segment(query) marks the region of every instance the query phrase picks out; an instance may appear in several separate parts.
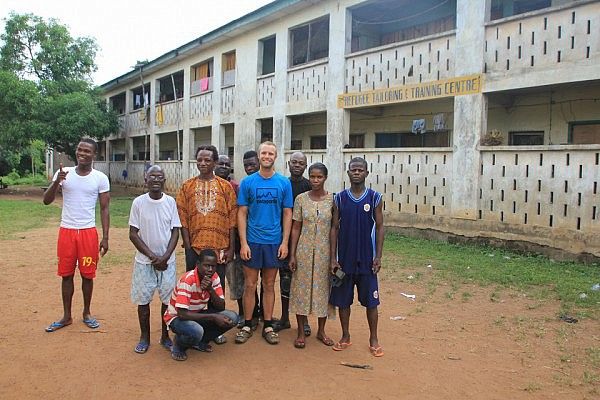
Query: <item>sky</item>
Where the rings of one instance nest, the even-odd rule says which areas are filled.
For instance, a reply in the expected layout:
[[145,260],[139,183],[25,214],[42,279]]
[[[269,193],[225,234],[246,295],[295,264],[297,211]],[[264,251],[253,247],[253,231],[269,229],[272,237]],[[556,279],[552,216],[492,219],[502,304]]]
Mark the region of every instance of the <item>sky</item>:
[[97,71],[92,77],[95,84],[100,85],[131,70],[138,60],[152,60],[165,53],[273,1],[271,0],[169,0],[165,1],[151,0],[138,1],[128,0],[105,0],[101,1],[71,0],[0,0],[0,31],[4,33],[4,20],[11,11],[19,13],[32,13],[45,19],[56,18],[64,25],[68,26],[72,36],[77,37],[87,36],[95,39],[100,48],[96,57]]

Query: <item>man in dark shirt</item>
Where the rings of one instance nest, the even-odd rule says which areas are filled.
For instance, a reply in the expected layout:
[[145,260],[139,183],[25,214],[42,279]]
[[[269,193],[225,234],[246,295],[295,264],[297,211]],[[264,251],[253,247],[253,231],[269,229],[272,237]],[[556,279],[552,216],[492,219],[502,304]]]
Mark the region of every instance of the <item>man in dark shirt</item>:
[[[307,157],[301,152],[294,152],[290,157],[288,164],[290,175],[289,179],[291,183],[294,201],[299,194],[311,190],[310,182],[303,175],[307,167]],[[289,301],[292,273],[288,265],[288,258],[283,263],[283,267],[279,270],[280,276],[280,287],[282,311],[281,318],[273,323],[273,327],[275,331],[279,331],[283,329],[288,329],[291,327],[289,319]],[[309,336],[312,331],[308,322],[304,327],[305,335]]]

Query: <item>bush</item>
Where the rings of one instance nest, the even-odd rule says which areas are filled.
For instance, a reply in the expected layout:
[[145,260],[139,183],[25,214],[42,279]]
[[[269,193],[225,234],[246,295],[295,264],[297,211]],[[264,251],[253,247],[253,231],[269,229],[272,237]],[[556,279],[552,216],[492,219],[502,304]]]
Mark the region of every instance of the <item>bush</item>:
[[48,182],[44,175],[38,174],[34,177],[33,175],[29,175],[21,177],[19,175],[15,170],[6,176],[1,178],[4,184],[11,186],[19,185],[40,186],[45,186]]
[[[7,175],[7,180],[15,182],[16,181],[20,179],[20,176],[18,172],[14,169]],[[14,184],[13,182],[12,184]]]

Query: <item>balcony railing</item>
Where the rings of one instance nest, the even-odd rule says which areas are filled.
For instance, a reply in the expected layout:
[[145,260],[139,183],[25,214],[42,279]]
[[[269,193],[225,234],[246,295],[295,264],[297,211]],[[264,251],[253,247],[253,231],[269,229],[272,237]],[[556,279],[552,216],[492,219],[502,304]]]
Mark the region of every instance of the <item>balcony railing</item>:
[[366,50],[348,55],[346,61],[346,93],[376,90],[454,77],[455,30],[443,33],[404,42],[397,43]]
[[269,74],[269,75],[258,77],[257,82],[256,91],[257,107],[266,107],[274,105],[274,74]]

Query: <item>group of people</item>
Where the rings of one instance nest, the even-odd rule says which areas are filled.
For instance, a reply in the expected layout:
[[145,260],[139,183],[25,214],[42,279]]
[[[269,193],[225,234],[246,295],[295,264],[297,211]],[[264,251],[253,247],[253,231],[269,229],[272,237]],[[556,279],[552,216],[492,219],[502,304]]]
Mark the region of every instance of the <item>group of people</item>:
[[[136,353],[146,353],[150,345],[150,303],[156,291],[161,301],[162,329],[160,345],[169,350],[174,361],[187,360],[187,349],[209,352],[213,350],[210,341],[220,345],[227,341],[226,332],[238,326],[235,343],[242,344],[250,339],[262,320],[262,336],[268,344],[279,344],[279,331],[291,328],[289,314],[295,314],[298,327],[294,347],[301,349],[306,346],[306,337],[313,334],[307,317],[312,314],[318,318],[317,340],[339,352],[352,345],[349,331],[350,311],[356,286],[360,304],[365,307],[370,332],[369,349],[373,356],[381,357],[384,353],[377,336],[379,293],[377,275],[380,269],[384,236],[382,195],[364,185],[368,174],[368,164],[363,158],[354,158],[347,164],[350,187],[336,194],[324,189],[329,170],[322,162],[310,165],[306,179],[307,159],[301,152],[293,152],[288,163],[289,179],[274,170],[277,148],[272,142],[263,142],[257,150],[244,153],[243,165],[247,176],[238,183],[231,178],[231,161],[210,145],[200,146],[195,153],[199,174],[183,183],[175,199],[164,192],[165,174],[159,165],[148,167],[145,176],[147,192],[133,200],[129,221],[129,237],[136,249],[131,286],[131,301],[137,305],[140,330],[140,338],[134,349]],[[98,145],[91,139],[82,139],[76,149],[77,167],[59,168],[44,195],[44,204],[52,203],[60,189],[63,195],[63,207],[58,242],[58,275],[62,277],[63,317],[46,328],[49,333],[72,324],[71,303],[74,290],[73,276],[79,267],[84,297],[83,323],[94,330],[101,325],[90,313],[93,284],[99,257],[108,251],[110,190],[108,177],[92,168]],[[343,335],[336,343],[325,332],[327,318],[333,315],[338,308]],[[180,232],[185,252],[186,272],[177,280],[175,254]],[[274,285],[279,272],[282,318],[274,318],[275,291]],[[99,199],[103,235],[99,245],[95,222],[95,203]],[[225,309],[225,281],[230,298],[238,303],[238,313]]]

